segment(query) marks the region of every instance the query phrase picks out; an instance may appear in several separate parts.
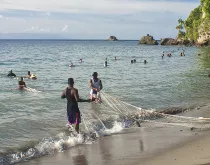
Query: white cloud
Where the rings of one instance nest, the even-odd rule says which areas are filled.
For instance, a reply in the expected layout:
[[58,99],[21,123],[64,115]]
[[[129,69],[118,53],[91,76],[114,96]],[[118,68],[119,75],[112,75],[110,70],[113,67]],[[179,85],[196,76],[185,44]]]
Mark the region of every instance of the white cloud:
[[4,0],[6,1],[0,2],[0,10],[2,9],[31,10],[35,11],[52,12],[65,12],[88,13],[95,13],[120,14],[133,13],[143,11],[152,11],[150,12],[159,11],[167,11],[179,13],[187,13],[198,5],[198,3],[194,2],[186,2],[176,1],[172,2],[168,1],[149,1],[143,0],[145,1],[120,0],[122,1],[112,0],[58,0],[60,1],[54,0],[35,0],[37,1],[31,0],[12,0],[8,1]]
[[48,28],[44,28],[37,26],[31,26],[30,28],[23,30],[26,32],[50,32],[50,29]]
[[62,32],[67,32],[68,30],[68,25],[66,25],[62,28]]
[[[157,38],[170,36],[174,37],[177,33],[175,28],[177,23],[177,19],[181,16],[186,17],[192,9],[198,6],[199,2],[185,2],[181,1],[172,2],[168,0],[149,0],[151,1],[143,0],[58,0],[6,0],[0,0],[0,9],[2,16],[0,15],[1,22],[0,33],[8,32],[9,33],[54,33],[66,35],[70,35],[73,38],[106,38],[111,35],[115,35],[119,38],[139,39],[143,35],[149,33]],[[32,11],[40,11],[38,13]],[[25,10],[24,12],[20,10]],[[10,11],[11,9],[15,10]],[[75,14],[68,14],[73,13]]]

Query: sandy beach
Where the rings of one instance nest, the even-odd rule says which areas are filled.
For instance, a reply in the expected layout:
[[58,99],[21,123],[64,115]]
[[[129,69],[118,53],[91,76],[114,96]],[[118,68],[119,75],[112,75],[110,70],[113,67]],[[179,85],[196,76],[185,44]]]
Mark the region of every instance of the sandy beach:
[[[90,145],[81,145],[74,147],[69,150],[63,152],[50,155],[35,159],[25,162],[19,163],[19,165],[43,165],[56,164],[65,165],[69,164],[76,165],[123,165],[158,165],[162,164],[175,165],[199,165],[206,164],[210,162],[210,135],[209,131],[202,131],[199,129],[192,130],[188,127],[179,126],[153,125],[147,126],[143,124],[140,128],[125,129],[123,133],[115,134],[111,136],[107,136],[97,139],[95,143]],[[192,115],[196,116],[207,113],[209,109],[207,106],[201,108],[197,108],[193,111],[190,111],[183,114],[187,116]],[[201,113],[198,113],[198,109]]]

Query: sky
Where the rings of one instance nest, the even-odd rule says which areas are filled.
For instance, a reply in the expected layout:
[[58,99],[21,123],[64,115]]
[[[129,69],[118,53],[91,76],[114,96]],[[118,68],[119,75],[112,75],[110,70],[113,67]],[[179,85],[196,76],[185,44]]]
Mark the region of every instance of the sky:
[[199,5],[199,0],[0,0],[0,38],[34,38],[32,37],[48,38],[85,39],[106,39],[110,36],[113,35],[120,39],[138,39],[147,34],[153,35],[155,39],[158,39],[166,37],[175,37],[177,33],[176,27],[178,18],[186,19],[190,12],[192,10]]

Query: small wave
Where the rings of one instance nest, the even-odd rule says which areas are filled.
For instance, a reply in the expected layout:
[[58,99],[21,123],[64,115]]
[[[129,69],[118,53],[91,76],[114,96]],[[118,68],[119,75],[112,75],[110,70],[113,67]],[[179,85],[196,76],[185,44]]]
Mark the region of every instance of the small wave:
[[79,134],[73,131],[65,131],[56,135],[55,137],[50,137],[44,138],[39,142],[35,144],[25,146],[17,151],[16,150],[18,149],[11,150],[6,153],[2,153],[0,156],[0,164],[2,165],[6,165],[13,164],[42,156],[52,154],[56,152],[63,152],[63,151],[80,144],[90,144],[94,143],[97,137],[105,136],[110,135],[114,133],[118,133],[122,131],[123,129],[123,123],[122,123],[115,121],[112,128],[105,128],[99,124],[97,128],[95,126],[95,128],[94,132],[83,132]]

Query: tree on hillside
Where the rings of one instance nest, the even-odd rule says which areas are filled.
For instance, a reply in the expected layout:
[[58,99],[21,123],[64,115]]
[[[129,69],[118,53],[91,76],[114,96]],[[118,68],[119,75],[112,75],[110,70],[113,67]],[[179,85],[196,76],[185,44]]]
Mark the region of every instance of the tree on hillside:
[[178,31],[178,38],[183,39],[185,38],[185,32],[181,30],[185,29],[184,28],[184,21],[180,18],[178,21],[178,26],[177,24],[176,28]]

